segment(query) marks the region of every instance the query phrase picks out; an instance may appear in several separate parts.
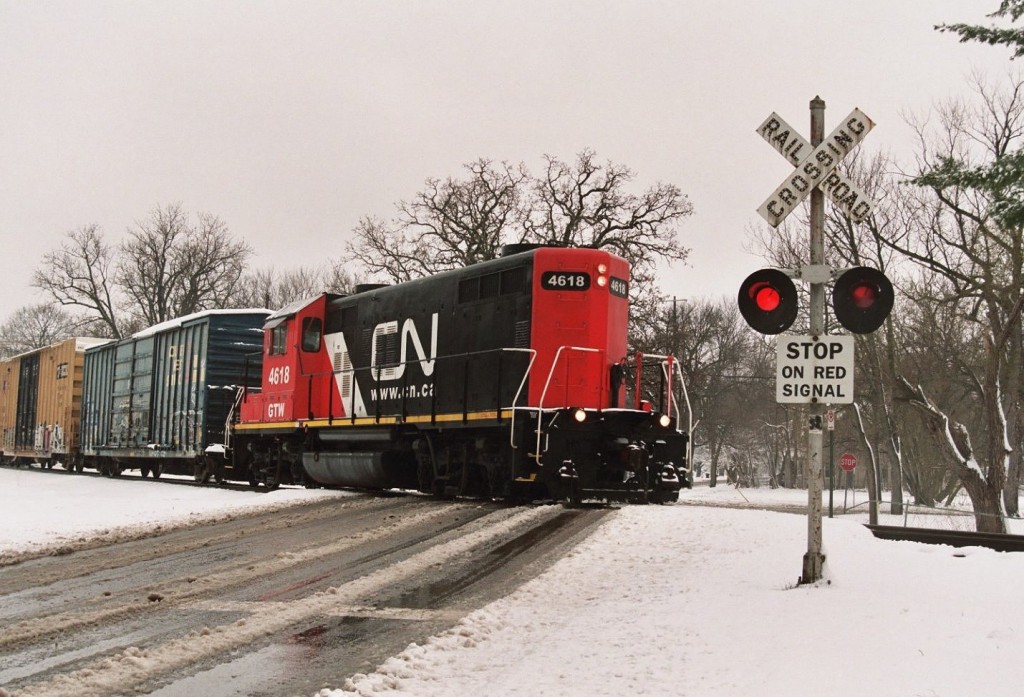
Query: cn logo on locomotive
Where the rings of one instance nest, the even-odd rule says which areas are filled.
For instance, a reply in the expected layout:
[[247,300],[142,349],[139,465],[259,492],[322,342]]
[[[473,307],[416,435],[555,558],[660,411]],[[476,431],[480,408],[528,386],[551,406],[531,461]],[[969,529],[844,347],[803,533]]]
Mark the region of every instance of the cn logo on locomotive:
[[[399,334],[398,321],[384,322],[376,325],[373,331],[371,347],[371,376],[379,382],[397,380],[403,377],[408,359],[408,350],[410,341],[424,375],[428,377],[432,376],[437,352],[437,340],[438,314],[434,312],[431,316],[431,329],[429,359],[412,318],[406,318],[401,326],[399,359],[396,366],[393,361],[381,360],[384,352],[380,350],[391,335]],[[386,367],[379,365],[385,362],[392,364]]]

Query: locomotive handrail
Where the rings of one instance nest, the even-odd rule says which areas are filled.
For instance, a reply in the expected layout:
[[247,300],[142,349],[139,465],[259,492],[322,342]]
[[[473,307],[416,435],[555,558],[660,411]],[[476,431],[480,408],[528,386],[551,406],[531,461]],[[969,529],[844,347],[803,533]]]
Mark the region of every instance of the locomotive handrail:
[[246,387],[243,385],[236,390],[236,394],[231,407],[229,409],[225,421],[224,444],[226,450],[230,447],[232,428],[236,412],[246,392]]
[[[679,405],[672,391],[672,371],[670,366],[674,366],[678,367],[678,363],[673,356],[669,355],[649,354],[643,354],[644,358],[657,360],[661,369],[662,378],[666,380],[666,393],[667,405],[666,412],[672,415],[674,408],[674,413],[678,424],[680,420]],[[685,395],[685,383],[682,379],[680,370],[680,379]],[[687,405],[689,408],[689,401],[687,396]]]
[[[686,405],[688,417],[687,430],[687,467],[692,479],[693,463],[692,459],[693,437],[693,431],[694,427],[692,406],[689,397],[685,379],[682,372],[680,363],[677,361],[673,361],[673,365],[679,378],[679,382]],[[677,424],[679,423],[678,408],[677,404]]]
[[537,355],[536,349],[514,348],[503,348],[502,351],[521,352],[526,352],[530,354],[530,358],[525,372],[513,400],[511,409],[512,413],[510,428],[510,445],[514,451],[517,447],[515,444],[515,428],[516,406],[519,402],[519,398],[525,386]]
[[[679,403],[672,390],[672,374],[677,375],[687,410],[687,469],[692,476],[693,460],[692,456],[693,440],[692,435],[694,427],[692,405],[689,398],[685,379],[682,372],[680,363],[673,356],[653,354],[637,354],[639,363],[644,358],[659,360],[663,378],[667,385],[666,393],[668,402],[668,412],[670,416],[674,412],[677,426],[676,431],[680,431],[678,426],[681,420]],[[640,379],[638,374],[637,382],[639,386]]]
[[[558,347],[553,360],[543,389],[538,401],[537,412],[537,430],[536,428],[537,442],[533,456],[540,467],[541,452],[540,448],[541,444],[542,430],[541,426],[543,406],[544,401],[563,350],[576,351],[588,353],[604,353],[604,350],[587,347],[580,347],[565,345]],[[568,383],[565,388],[568,390]]]

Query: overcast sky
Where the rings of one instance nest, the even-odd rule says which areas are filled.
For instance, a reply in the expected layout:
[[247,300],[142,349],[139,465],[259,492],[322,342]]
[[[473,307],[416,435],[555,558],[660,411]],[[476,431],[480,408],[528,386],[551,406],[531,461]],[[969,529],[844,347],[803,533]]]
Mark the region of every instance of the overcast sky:
[[686,298],[735,293],[742,279],[762,263],[743,251],[748,228],[763,224],[755,210],[790,170],[791,166],[754,132],[773,110],[808,136],[808,102],[818,94],[826,101],[825,132],[857,106],[877,123],[863,147],[910,156],[912,143],[902,113],[923,113],[936,101],[965,92],[972,69],[1002,79],[1012,67],[1007,49],[965,44],[932,29],[937,22],[984,22],[999,0],[664,0],[596,1],[518,0],[312,2],[0,0],[0,321],[20,306],[43,299],[31,286],[31,271],[67,231],[95,222],[115,241],[156,206],[179,201],[187,211],[215,213],[257,250],[255,265],[285,268],[340,256],[360,216],[392,216],[395,202],[412,197],[428,177],[460,176],[461,165],[479,158],[522,162],[539,174],[544,153],[569,160],[585,147],[636,172],[636,192],[660,180],[676,184],[688,195],[697,211],[678,228],[682,241],[693,250],[689,264],[664,275],[664,291]]

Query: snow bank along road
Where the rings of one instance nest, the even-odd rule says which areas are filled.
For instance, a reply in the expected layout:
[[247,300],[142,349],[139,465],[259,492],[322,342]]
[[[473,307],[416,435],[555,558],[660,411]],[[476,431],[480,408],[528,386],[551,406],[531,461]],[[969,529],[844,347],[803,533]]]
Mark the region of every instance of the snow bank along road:
[[540,572],[602,520],[607,510],[566,510],[559,506],[516,508],[476,502],[443,502],[417,497],[353,497],[262,513],[195,528],[170,531],[148,538],[0,567],[0,691],[23,697],[60,694],[103,695],[144,692],[156,695],[308,695],[325,686],[340,684],[350,674],[369,670],[413,641],[422,641]]

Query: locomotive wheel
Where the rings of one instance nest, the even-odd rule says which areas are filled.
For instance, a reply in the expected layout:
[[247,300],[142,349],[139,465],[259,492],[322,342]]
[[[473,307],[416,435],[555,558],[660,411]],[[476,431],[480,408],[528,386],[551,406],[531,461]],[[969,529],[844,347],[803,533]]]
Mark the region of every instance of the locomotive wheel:
[[268,491],[272,491],[278,489],[280,485],[280,463],[269,463],[264,461],[255,463],[256,467],[255,473],[250,475],[254,487],[260,487],[264,488]]
[[273,474],[269,473],[262,473],[259,477],[257,486],[265,489],[268,491],[272,491],[279,488],[279,482],[275,479]]
[[263,483],[268,492],[276,490],[280,487],[280,463],[275,466],[267,469],[264,474]]

